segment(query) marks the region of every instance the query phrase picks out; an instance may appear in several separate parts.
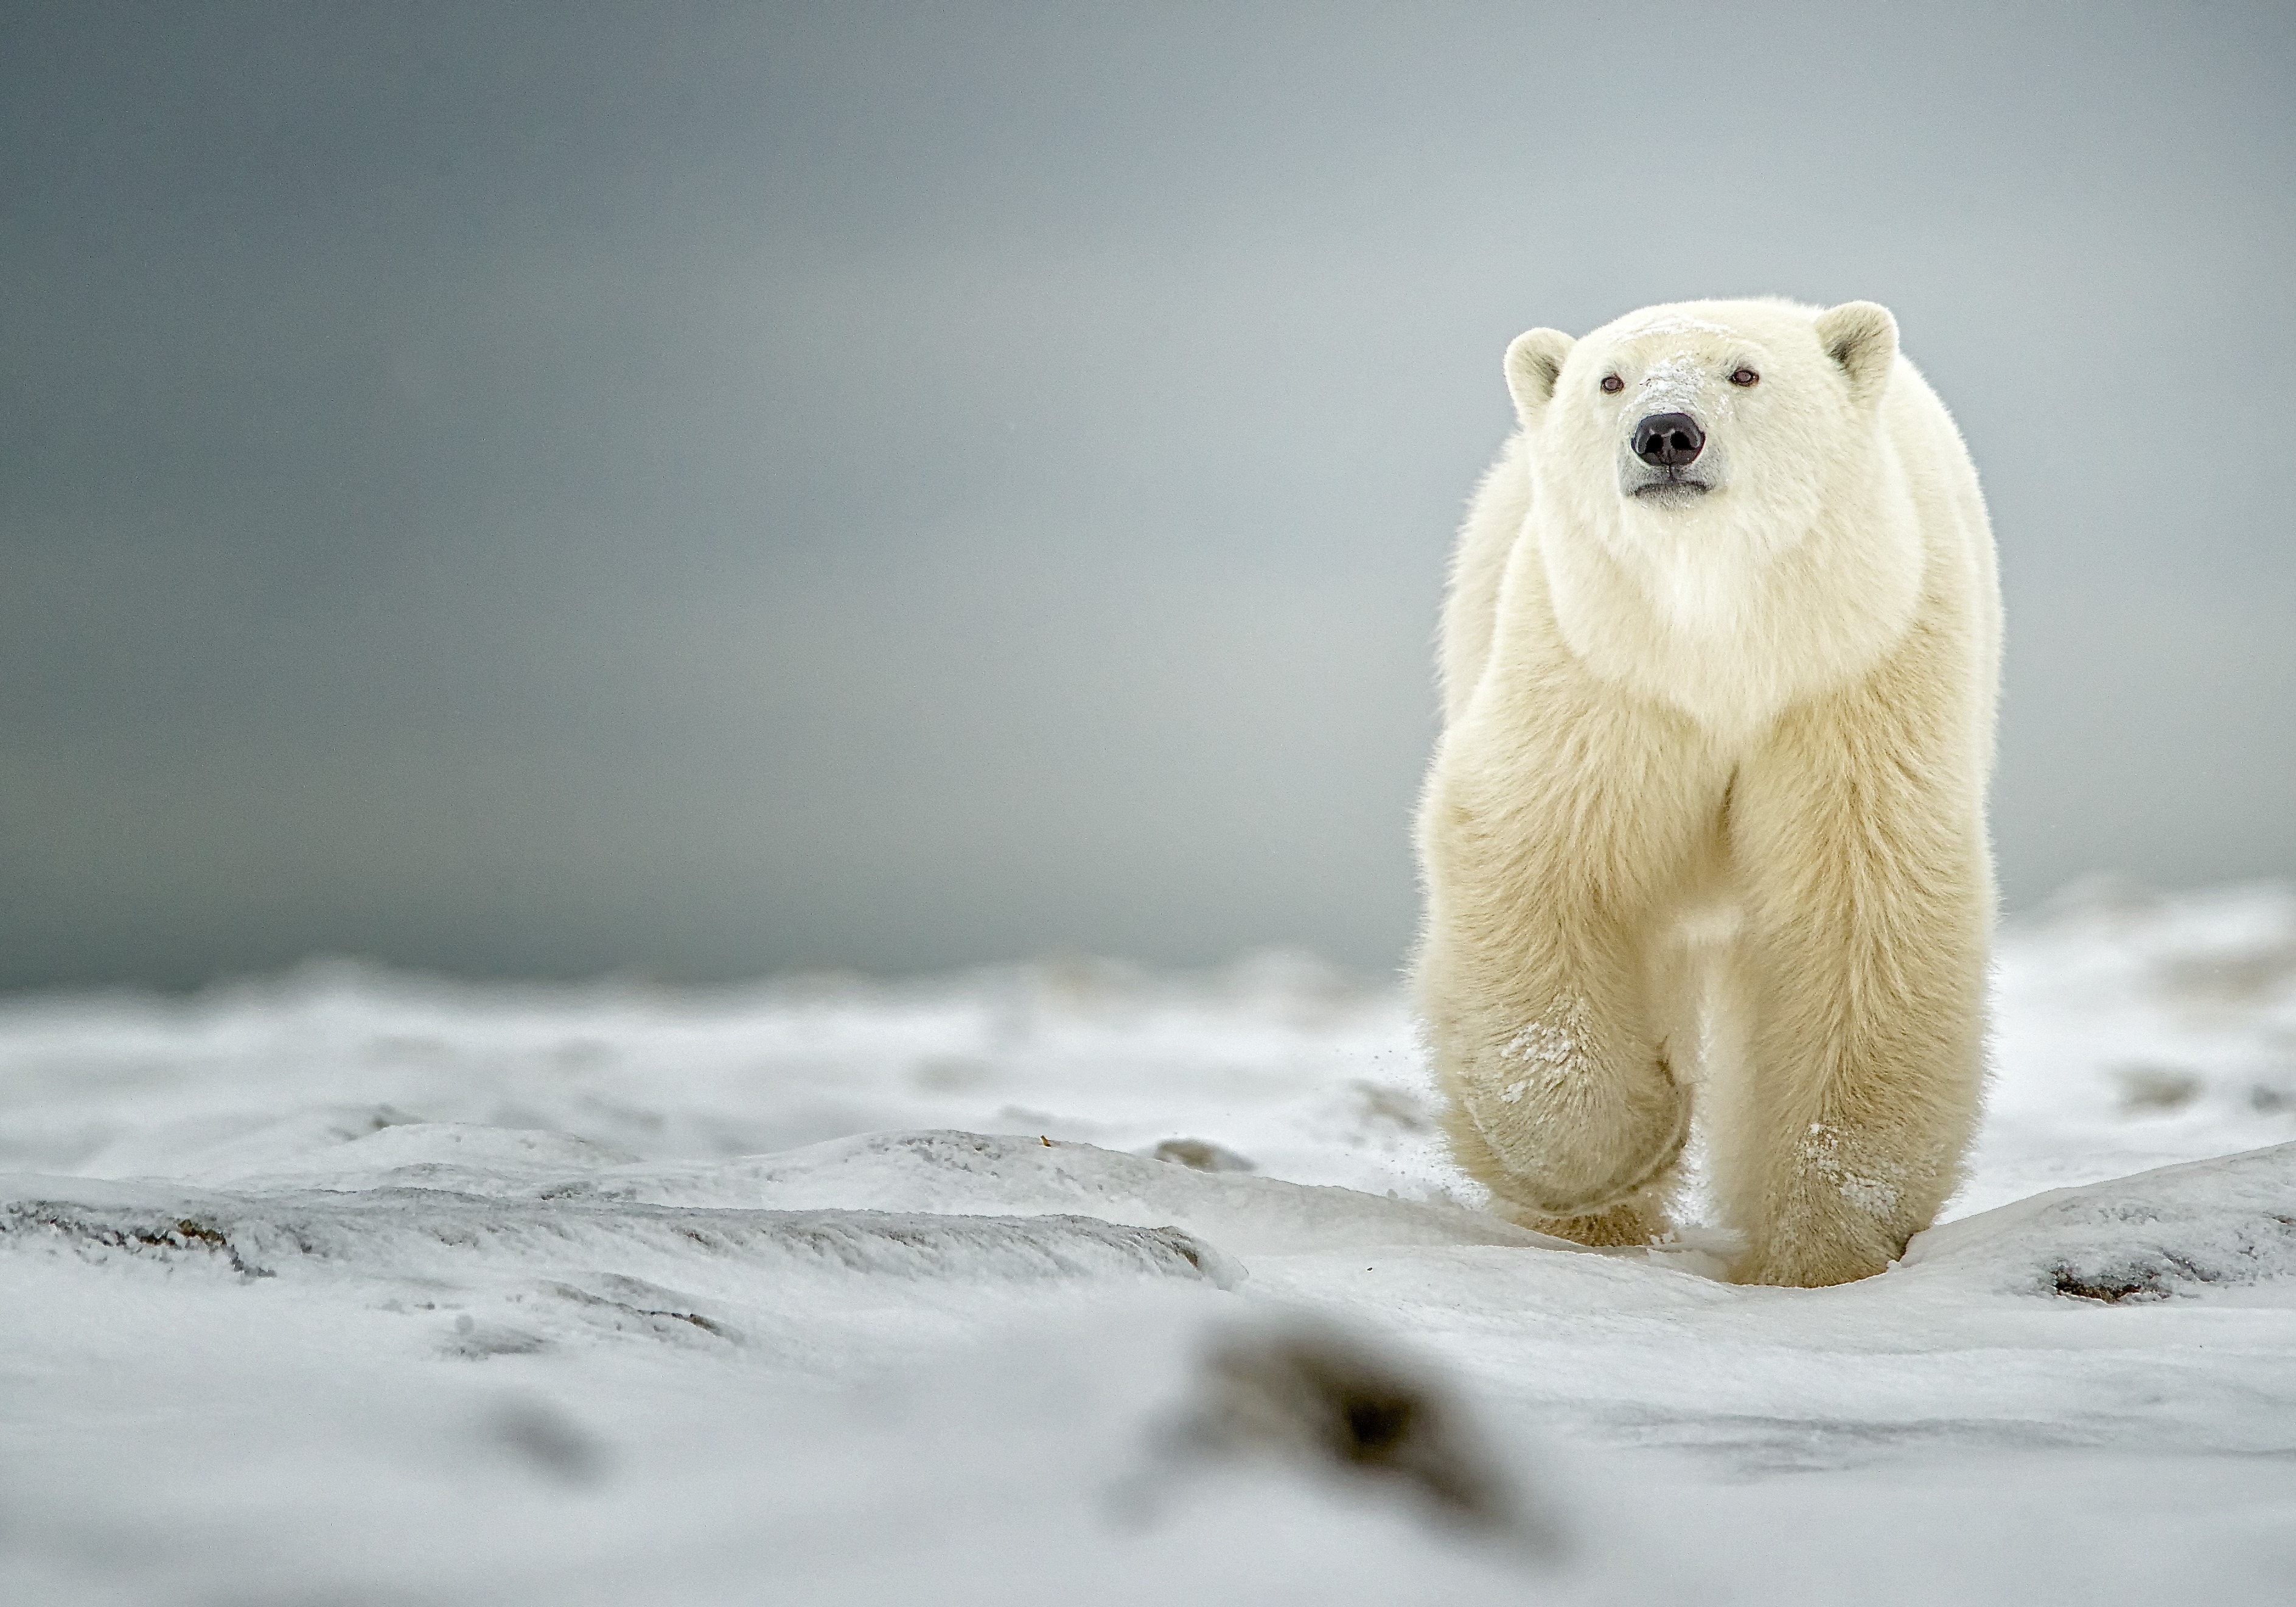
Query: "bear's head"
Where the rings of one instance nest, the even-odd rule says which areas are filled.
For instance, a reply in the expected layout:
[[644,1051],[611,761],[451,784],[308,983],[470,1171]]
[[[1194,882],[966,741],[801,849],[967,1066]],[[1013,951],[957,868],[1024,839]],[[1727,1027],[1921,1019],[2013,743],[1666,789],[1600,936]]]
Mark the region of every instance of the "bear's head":
[[1877,411],[1898,358],[1898,327],[1890,311],[1872,302],[1849,302],[1823,311],[1777,300],[1685,302],[1642,309],[1577,340],[1553,329],[1534,329],[1515,339],[1506,353],[1505,376],[1525,430],[1529,458],[1540,494],[1623,557],[1660,556],[1687,540],[1706,547],[1727,536],[1774,554],[1800,541],[1826,506],[1838,507],[1875,467]]

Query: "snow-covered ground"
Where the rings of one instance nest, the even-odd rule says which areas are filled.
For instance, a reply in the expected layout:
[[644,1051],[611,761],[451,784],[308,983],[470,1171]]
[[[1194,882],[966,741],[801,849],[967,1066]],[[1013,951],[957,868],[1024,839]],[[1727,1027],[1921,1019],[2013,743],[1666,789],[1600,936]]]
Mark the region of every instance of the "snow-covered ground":
[[1511,1603],[2276,1602],[2296,1580],[2296,896],[2267,886],[2161,900],[2096,884],[2003,935],[1993,1110],[1965,1193],[1886,1275],[1835,1290],[1726,1286],[1710,1234],[1651,1252],[1577,1251],[1481,1216],[1431,1134],[1423,1070],[1398,996],[1281,956],[1193,978],[1055,964],[891,988],[829,977],[734,991],[472,989],[325,966],[188,1001],[54,998],[0,1007],[0,1600],[11,1603]]

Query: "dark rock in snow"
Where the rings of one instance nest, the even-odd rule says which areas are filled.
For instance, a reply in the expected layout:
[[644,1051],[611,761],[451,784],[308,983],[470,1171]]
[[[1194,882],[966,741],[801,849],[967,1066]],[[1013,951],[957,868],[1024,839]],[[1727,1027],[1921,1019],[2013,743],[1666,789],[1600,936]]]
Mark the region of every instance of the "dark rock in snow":
[[1907,1268],[1941,1274],[1975,1275],[2005,1291],[2048,1294],[2117,1304],[2204,1294],[2214,1290],[2284,1283],[2296,1295],[2296,1142],[2218,1158],[2172,1166],[2084,1187],[2054,1191],[1932,1230],[1916,1238],[1905,1258]]
[[1474,1428],[1463,1401],[1435,1371],[1365,1336],[1325,1322],[1288,1314],[1275,1321],[1232,1328],[1217,1339],[1204,1358],[1199,1397],[1180,1434],[1183,1451],[1224,1458],[1272,1459],[1307,1470],[1373,1480],[1435,1517],[1490,1532],[1553,1556],[1563,1549],[1560,1529],[1534,1505]]

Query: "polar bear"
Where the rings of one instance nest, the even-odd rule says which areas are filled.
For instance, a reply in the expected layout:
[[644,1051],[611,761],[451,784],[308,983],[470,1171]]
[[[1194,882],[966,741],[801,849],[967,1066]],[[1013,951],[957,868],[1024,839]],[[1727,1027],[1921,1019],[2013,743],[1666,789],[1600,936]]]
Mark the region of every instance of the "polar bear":
[[1521,425],[1475,494],[1455,553],[1439,646],[1444,725],[1418,815],[1426,911],[1414,985],[1456,1158],[1521,1223],[1588,1244],[1643,1243],[1662,1233],[1697,1092],[1714,1199],[1748,1245],[1732,1276],[1766,1284],[1829,1285],[1881,1272],[1954,1191],[1981,1103],[1992,873],[1985,814],[1998,676],[2000,613],[1991,535],[1974,468],[1944,406],[1899,350],[1896,321],[1882,306],[1746,300],[1669,304],[1631,314],[1582,339],[1537,328],[1512,342],[1504,367]]

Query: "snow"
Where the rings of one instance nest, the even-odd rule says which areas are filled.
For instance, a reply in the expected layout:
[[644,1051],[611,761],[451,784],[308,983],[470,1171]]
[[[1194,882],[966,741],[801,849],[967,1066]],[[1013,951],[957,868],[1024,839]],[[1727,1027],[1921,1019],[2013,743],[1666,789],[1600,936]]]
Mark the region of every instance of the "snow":
[[2296,1551],[2296,892],[2267,886],[2164,898],[2096,882],[2002,935],[1992,1109],[1964,1194],[1890,1273],[1834,1290],[1742,1290],[1716,1281],[1727,1240],[1706,1229],[1651,1251],[1585,1251],[1497,1222],[1444,1160],[1400,996],[1280,954],[1197,977],[1070,961],[892,987],[825,977],[742,990],[468,988],[333,964],[179,1002],[121,996],[24,1000],[0,1009],[0,1599],[12,1603],[1392,1603],[2260,1601],[2284,1597]]

